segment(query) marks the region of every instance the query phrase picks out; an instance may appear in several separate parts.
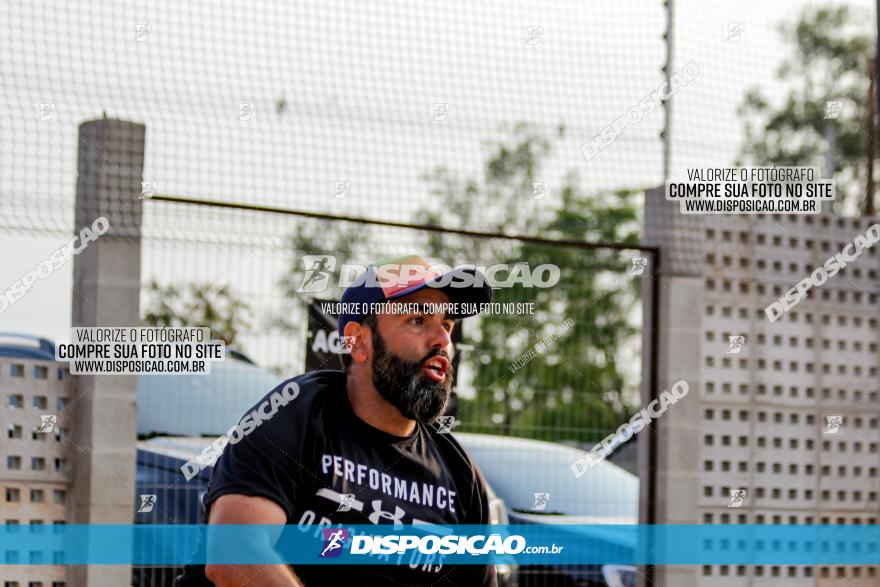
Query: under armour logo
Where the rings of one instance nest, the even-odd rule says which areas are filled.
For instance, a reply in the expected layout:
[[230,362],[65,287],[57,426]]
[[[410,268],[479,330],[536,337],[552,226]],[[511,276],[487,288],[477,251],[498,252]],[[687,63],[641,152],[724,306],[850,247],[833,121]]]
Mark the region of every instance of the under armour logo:
[[371,503],[374,511],[368,517],[371,523],[375,524],[379,524],[381,519],[393,521],[395,530],[403,527],[402,519],[406,512],[400,507],[395,505],[395,510],[393,514],[390,512],[382,510],[382,500],[373,500]]
[[335,269],[336,261],[336,257],[331,255],[305,255],[303,258],[303,263],[306,270],[303,281],[297,292],[317,293],[323,291],[328,285],[332,271]]
[[38,433],[49,433],[53,431],[54,427],[57,422],[57,415],[40,415],[41,422],[37,430]]
[[141,502],[139,507],[136,513],[148,513],[153,511],[157,499],[156,495],[148,495],[140,495]]

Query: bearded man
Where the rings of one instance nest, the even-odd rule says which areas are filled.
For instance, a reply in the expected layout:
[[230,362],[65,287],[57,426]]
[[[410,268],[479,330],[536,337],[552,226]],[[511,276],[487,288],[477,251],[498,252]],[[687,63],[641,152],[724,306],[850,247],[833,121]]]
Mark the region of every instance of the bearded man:
[[[468,317],[491,298],[492,289],[475,269],[459,269],[444,273],[434,271],[423,258],[411,257],[371,265],[342,295],[342,307],[360,310],[340,314],[338,329],[351,353],[342,354],[344,370],[317,371],[289,379],[266,396],[295,382],[299,395],[243,439],[227,446],[216,464],[205,499],[207,523],[314,526],[331,529],[354,524],[394,524],[394,528],[416,524],[489,524],[489,506],[483,474],[444,425],[437,425],[450,400],[452,385],[451,334],[457,320]],[[362,565],[254,565],[216,564],[188,566],[174,584],[183,587],[198,585],[234,586],[393,585],[453,585],[496,586],[494,565],[448,565],[438,557],[430,562]],[[340,546],[336,536],[322,553]]]

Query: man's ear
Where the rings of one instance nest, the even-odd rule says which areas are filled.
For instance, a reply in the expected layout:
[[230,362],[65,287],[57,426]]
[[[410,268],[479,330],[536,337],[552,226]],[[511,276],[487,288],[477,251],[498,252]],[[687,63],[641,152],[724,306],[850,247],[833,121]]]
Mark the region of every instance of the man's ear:
[[351,321],[346,324],[344,328],[343,335],[356,337],[352,346],[350,355],[353,362],[367,362],[372,353],[372,343],[371,334],[369,328],[363,324]]

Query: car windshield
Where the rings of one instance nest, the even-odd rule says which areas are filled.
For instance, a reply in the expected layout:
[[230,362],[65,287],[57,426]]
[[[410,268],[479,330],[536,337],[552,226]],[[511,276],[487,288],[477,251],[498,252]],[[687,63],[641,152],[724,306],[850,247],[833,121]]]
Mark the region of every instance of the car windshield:
[[[516,440],[505,446],[505,439],[489,437],[491,442],[461,438],[461,443],[477,462],[488,482],[511,511],[547,515],[568,515],[615,519],[628,518],[635,524],[638,513],[639,478],[612,464],[601,462],[577,480],[569,466],[582,455],[581,451],[560,445]],[[549,500],[540,495],[535,494],[549,494]]]

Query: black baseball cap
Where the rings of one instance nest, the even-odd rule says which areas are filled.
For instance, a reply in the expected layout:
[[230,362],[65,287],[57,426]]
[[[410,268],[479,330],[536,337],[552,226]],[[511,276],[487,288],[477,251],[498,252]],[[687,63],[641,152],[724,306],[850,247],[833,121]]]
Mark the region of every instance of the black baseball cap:
[[[457,313],[449,313],[451,319],[460,319],[478,314],[481,310],[481,304],[490,302],[492,297],[492,287],[486,283],[485,276],[474,267],[468,266],[460,266],[445,272],[434,268],[421,256],[411,255],[377,262],[371,265],[344,292],[341,299],[342,305],[349,304],[351,308],[356,304],[361,308],[368,308],[372,305],[400,298],[431,286],[447,295],[449,303],[468,304]],[[339,315],[338,326],[339,335],[343,336],[345,325],[350,322],[361,322],[367,313],[343,313]]]

